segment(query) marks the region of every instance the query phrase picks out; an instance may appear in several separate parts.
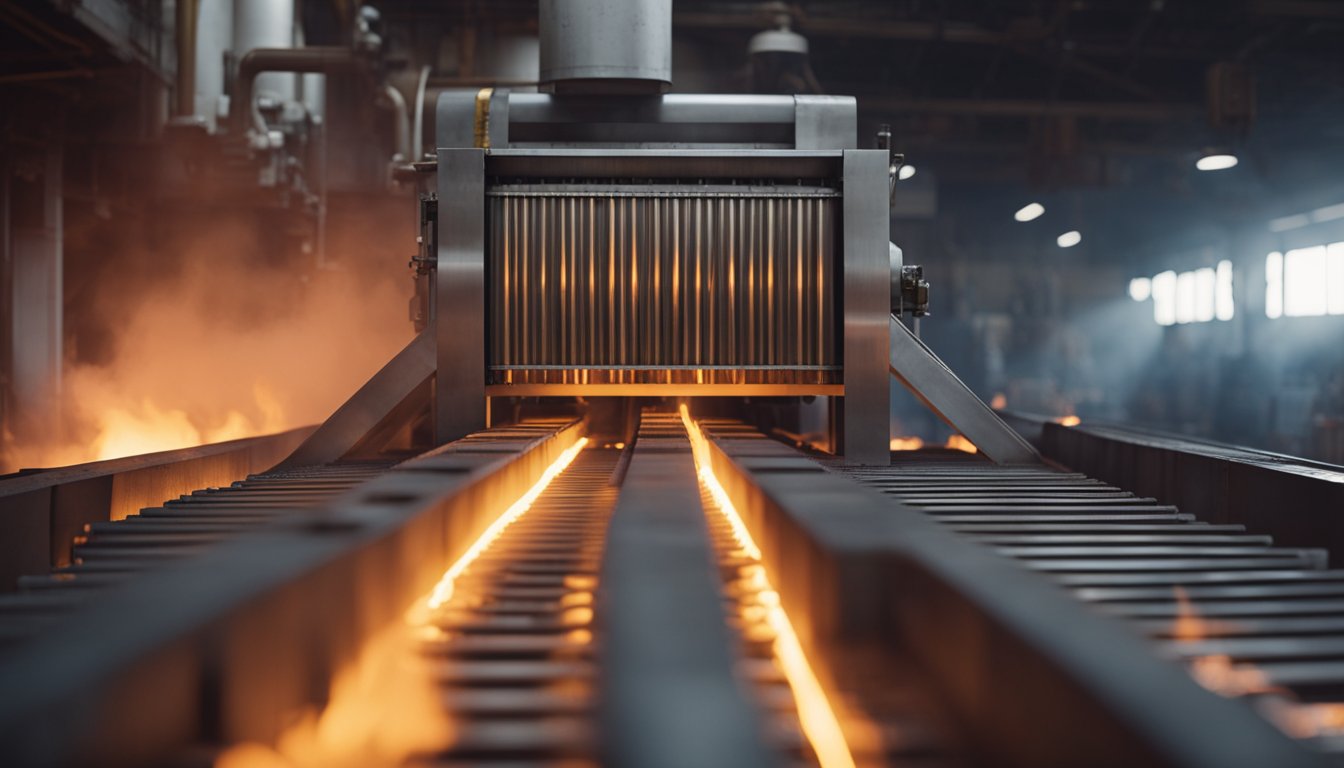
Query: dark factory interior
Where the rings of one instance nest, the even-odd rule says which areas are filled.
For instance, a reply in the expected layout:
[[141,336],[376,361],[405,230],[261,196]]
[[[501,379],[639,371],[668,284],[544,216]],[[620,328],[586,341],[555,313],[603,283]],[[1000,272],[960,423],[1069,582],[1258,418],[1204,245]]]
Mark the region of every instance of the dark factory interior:
[[1344,3],[1330,0],[87,0],[0,0],[0,765],[37,767],[582,766],[1164,766],[1202,768],[1344,765],[1344,153]]

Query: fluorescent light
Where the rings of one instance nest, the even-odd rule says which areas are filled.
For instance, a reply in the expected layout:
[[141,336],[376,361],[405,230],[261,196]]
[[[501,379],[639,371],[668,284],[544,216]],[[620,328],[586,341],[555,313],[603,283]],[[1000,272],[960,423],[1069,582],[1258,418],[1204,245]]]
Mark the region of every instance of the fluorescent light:
[[1235,167],[1238,163],[1238,159],[1235,155],[1229,154],[1206,154],[1198,159],[1196,163],[1196,168],[1201,171],[1212,171],[1228,169]]
[[1344,218],[1344,203],[1314,209],[1310,214],[1312,222],[1321,223],[1338,219]]
[[1033,202],[1020,209],[1014,214],[1014,218],[1019,222],[1028,222],[1034,220],[1044,214],[1045,210],[1044,206],[1038,203]]
[[1152,294],[1152,281],[1148,278],[1133,278],[1129,284],[1129,295],[1135,301],[1140,302],[1148,300]]
[[1297,214],[1274,219],[1269,222],[1268,228],[1273,232],[1282,232],[1303,227],[1309,225],[1311,221],[1307,214]]
[[1176,302],[1177,274],[1173,271],[1167,271],[1152,277],[1151,285],[1154,308],[1154,319],[1159,325],[1168,326],[1176,323]]
[[1328,245],[1327,268],[1328,292],[1329,297],[1328,308],[1329,314],[1336,315],[1344,314],[1344,242],[1338,242]]
[[1215,270],[1211,268],[1202,268],[1194,271],[1195,281],[1194,322],[1208,322],[1214,319],[1216,313],[1215,309],[1216,301],[1216,277]]
[[1322,245],[1314,247],[1290,250],[1285,254],[1283,274],[1283,313],[1288,316],[1318,316],[1327,314],[1328,309],[1327,260],[1327,247]]
[[1216,316],[1219,321],[1230,321],[1235,315],[1235,308],[1233,288],[1233,266],[1231,261],[1224,260],[1218,263],[1216,271]]
[[1196,276],[1194,272],[1182,272],[1177,277],[1175,295],[1175,319],[1177,323],[1184,324],[1192,322],[1196,319]]
[[1080,232],[1073,230],[1059,235],[1057,239],[1057,243],[1060,248],[1069,248],[1075,246],[1081,242],[1081,236]]
[[1271,319],[1281,317],[1283,313],[1283,255],[1278,252],[1273,252],[1267,255],[1265,271],[1266,277],[1266,291],[1265,308],[1266,316]]
[[907,164],[901,166],[898,172],[898,180],[907,180],[916,175],[916,168],[912,165]]

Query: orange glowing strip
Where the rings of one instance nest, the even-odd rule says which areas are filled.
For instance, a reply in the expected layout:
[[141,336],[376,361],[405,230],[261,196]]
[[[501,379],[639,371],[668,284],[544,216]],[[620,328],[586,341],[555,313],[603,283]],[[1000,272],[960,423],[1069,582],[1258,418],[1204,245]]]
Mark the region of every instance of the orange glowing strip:
[[455,582],[465,571],[509,526],[523,515],[553,480],[564,471],[588,443],[588,438],[583,437],[559,456],[543,473],[537,482],[490,525],[462,556],[447,569],[426,600],[426,607],[430,610],[438,610],[452,598]]
[[[821,768],[854,768],[856,764],[827,696],[812,668],[776,592],[770,585],[762,563],[760,600],[767,609],[767,621],[776,634],[773,651],[791,689],[802,729],[817,756]],[[698,476],[728,522],[735,540],[752,559],[761,561],[761,553],[728,495],[713,472],[708,441],[689,415],[685,404],[679,409],[690,439]]]

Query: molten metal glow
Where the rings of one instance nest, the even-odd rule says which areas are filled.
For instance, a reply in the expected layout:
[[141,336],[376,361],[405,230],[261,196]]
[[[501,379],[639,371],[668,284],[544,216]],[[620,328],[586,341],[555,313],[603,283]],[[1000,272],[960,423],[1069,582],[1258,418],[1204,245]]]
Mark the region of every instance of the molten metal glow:
[[944,446],[947,448],[973,454],[977,453],[978,449],[970,440],[959,434],[953,434],[948,439]]
[[[803,732],[812,746],[822,768],[854,768],[855,763],[839,723],[822,686],[814,672],[786,613],[762,566],[757,577],[761,582],[760,600],[767,611],[767,620],[776,635],[773,647],[775,657],[785,675],[791,689]],[[734,540],[751,559],[761,561],[761,553],[728,495],[712,470],[709,442],[691,418],[684,403],[679,410],[690,439],[698,475],[731,528]]]
[[456,579],[514,522],[524,514],[552,481],[568,467],[588,443],[588,439],[584,437],[562,453],[543,473],[537,482],[488,527],[458,560],[449,567],[426,600],[426,607],[432,611],[441,608],[452,598]]
[[916,450],[923,447],[924,443],[922,439],[918,437],[894,437],[890,439],[889,447],[891,451],[906,450]]
[[1081,423],[1081,419],[1076,415],[1067,415],[1057,420],[1057,423],[1067,427],[1071,427],[1079,425]]

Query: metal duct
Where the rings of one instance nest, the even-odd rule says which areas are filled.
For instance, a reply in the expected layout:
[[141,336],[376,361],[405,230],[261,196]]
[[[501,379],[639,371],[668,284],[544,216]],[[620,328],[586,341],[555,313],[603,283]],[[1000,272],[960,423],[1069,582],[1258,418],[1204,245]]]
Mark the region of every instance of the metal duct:
[[546,88],[557,92],[658,93],[668,90],[671,84],[671,0],[541,0],[539,6],[540,48],[540,80]]
[[837,312],[838,190],[820,187],[609,185],[509,185],[490,188],[488,212],[490,322],[488,351],[491,384],[771,384],[820,385],[840,383]]

